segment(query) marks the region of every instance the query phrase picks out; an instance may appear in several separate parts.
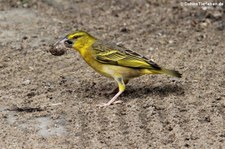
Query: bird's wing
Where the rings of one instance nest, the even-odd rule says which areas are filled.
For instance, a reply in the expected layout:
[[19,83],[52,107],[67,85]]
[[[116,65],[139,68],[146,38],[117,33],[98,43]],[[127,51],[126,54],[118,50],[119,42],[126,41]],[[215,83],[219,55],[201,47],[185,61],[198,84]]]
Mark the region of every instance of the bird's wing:
[[101,42],[96,42],[96,43],[92,45],[92,54],[95,59],[101,63],[109,64],[113,65],[117,65],[122,66],[134,68],[144,68],[156,70],[160,70],[161,69],[157,64],[143,56],[133,51],[125,49],[125,48],[117,46],[112,44],[108,44]]

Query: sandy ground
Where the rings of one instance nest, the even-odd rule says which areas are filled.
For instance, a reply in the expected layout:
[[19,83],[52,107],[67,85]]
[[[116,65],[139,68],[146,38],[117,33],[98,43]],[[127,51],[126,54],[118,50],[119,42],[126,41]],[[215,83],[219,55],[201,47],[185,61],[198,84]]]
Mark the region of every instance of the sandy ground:
[[[23,149],[94,148],[138,148],[142,149],[153,148],[209,148],[222,149],[225,145],[225,40],[225,7],[182,6],[179,1],[133,0],[128,1],[82,0],[0,0],[0,132],[0,149]],[[104,109],[98,109],[96,105],[108,101],[114,95],[105,93],[115,86],[114,82],[96,73],[80,58],[78,53],[71,50],[62,56],[53,56],[48,51],[51,44],[67,34],[78,29],[86,30],[100,39],[122,45],[155,60],[159,65],[178,70],[184,75],[180,80],[161,75],[150,75],[137,78],[129,82],[126,92],[119,98],[125,102],[119,105],[113,105]]]

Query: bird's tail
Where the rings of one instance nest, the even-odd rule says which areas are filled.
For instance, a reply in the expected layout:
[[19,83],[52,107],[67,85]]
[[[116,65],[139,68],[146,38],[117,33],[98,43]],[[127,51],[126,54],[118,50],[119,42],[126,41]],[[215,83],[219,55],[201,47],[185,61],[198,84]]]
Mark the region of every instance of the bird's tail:
[[143,74],[166,74],[170,76],[181,78],[182,74],[175,70],[171,70],[163,68],[161,68],[157,70],[144,69],[143,72],[142,70]]
[[174,77],[181,78],[182,76],[182,74],[175,70],[163,69],[160,71],[164,74],[166,74]]

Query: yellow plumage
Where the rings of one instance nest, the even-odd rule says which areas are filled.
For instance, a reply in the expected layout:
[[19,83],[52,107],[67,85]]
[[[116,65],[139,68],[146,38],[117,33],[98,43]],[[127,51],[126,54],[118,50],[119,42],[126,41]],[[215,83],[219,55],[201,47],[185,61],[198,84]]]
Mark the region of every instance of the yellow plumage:
[[68,35],[62,40],[58,41],[55,45],[62,43],[68,48],[72,48],[78,51],[87,64],[91,66],[95,70],[99,73],[107,77],[112,78],[118,83],[119,91],[108,103],[99,106],[107,106],[113,103],[117,98],[125,89],[125,85],[132,78],[147,74],[165,74],[176,77],[181,77],[181,74],[177,71],[173,70],[165,69],[159,66],[151,60],[137,53],[132,51],[125,48],[120,47],[114,44],[110,44],[99,40],[87,33],[83,31],[78,31]]

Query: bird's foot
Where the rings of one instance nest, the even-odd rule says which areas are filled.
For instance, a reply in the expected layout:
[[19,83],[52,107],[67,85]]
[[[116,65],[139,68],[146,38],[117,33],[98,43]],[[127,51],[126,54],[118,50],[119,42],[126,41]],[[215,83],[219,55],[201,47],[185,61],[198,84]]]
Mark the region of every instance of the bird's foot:
[[97,107],[102,108],[108,107],[109,106],[113,104],[120,104],[124,102],[120,100],[119,100],[117,101],[116,101],[112,103],[109,102],[107,103],[98,104]]
[[104,108],[109,106],[111,104],[105,103],[101,103],[103,104],[98,104],[97,107],[100,108]]
[[115,104],[122,104],[124,102],[122,100],[118,100],[113,103]]

